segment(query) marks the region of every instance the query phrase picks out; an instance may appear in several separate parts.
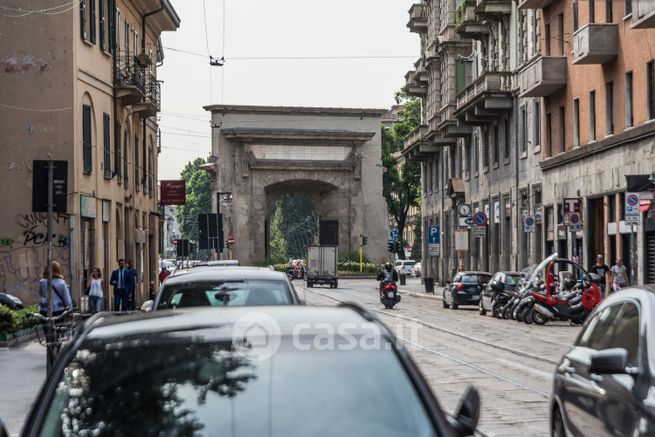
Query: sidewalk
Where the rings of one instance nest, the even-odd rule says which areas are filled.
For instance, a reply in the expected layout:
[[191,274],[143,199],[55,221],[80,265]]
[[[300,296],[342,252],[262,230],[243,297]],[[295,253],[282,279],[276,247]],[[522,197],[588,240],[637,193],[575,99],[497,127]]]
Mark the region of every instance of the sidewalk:
[[425,287],[420,278],[406,277],[406,285],[401,285],[398,282],[398,288],[400,293],[409,295],[415,297],[433,299],[441,300],[443,288],[439,286],[435,285],[434,290],[436,294],[431,294],[425,293]]
[[13,348],[0,348],[1,387],[0,394],[0,417],[6,426],[10,436],[18,435],[24,420],[44,380],[46,372],[46,349],[36,341],[32,341]]

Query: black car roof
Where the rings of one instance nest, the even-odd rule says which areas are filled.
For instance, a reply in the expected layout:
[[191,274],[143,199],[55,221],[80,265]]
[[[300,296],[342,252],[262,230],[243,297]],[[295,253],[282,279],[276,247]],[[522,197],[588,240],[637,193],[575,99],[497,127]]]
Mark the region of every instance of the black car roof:
[[171,284],[193,281],[205,281],[224,280],[228,281],[249,280],[283,280],[287,277],[284,273],[265,268],[230,266],[208,266],[206,267],[196,267],[183,272],[181,271],[176,274],[169,276],[164,283],[164,287]]
[[471,275],[475,274],[492,275],[491,273],[483,271],[461,271],[456,273],[456,274]]
[[[216,308],[202,307],[154,312],[145,314],[135,313],[124,315],[116,315],[112,313],[101,314],[86,323],[84,331],[88,340],[101,339],[111,341],[146,334],[156,335],[175,333],[176,339],[198,339],[198,333],[202,330],[202,336],[206,336],[211,329],[211,338],[207,341],[226,340],[232,339],[232,327],[241,319],[246,316],[256,321],[259,316],[266,322],[273,320],[282,336],[294,335],[294,328],[310,321],[314,325],[321,323],[336,327],[345,323],[364,328],[374,323],[381,327],[374,315],[367,310],[355,305],[336,307],[283,306],[249,307],[226,307]],[[365,329],[367,335],[392,337],[385,328],[373,330]]]

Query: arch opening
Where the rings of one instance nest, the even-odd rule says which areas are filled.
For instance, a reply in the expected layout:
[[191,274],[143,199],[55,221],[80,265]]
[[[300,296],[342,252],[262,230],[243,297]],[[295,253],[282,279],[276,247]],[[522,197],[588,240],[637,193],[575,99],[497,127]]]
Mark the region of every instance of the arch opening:
[[283,195],[273,202],[266,220],[266,257],[277,263],[286,262],[291,259],[303,259],[307,257],[307,247],[316,243],[319,229],[319,216],[312,201],[307,195],[299,193]]

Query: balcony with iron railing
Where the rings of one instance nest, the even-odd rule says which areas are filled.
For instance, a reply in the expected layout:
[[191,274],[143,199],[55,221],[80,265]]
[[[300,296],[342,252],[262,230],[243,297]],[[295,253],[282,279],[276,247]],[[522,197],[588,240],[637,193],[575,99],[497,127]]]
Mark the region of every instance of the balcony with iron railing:
[[146,80],[144,67],[138,63],[138,59],[123,52],[119,52],[116,56],[115,61],[114,87],[116,88],[117,98],[123,102],[123,104],[128,104],[140,101],[144,95],[146,86]]
[[540,57],[529,64],[519,72],[520,97],[546,97],[565,86],[567,81],[567,58],[563,56],[561,57]]
[[471,125],[482,124],[500,116],[504,111],[511,111],[513,103],[512,100],[512,92],[513,88],[512,77],[513,73],[509,72],[484,72],[464,89],[458,94],[456,107],[455,116],[459,121]]
[[576,31],[573,35],[573,64],[601,64],[610,61],[616,57],[619,49],[618,44],[618,25],[615,23],[589,23]]
[[132,105],[133,111],[143,118],[146,118],[154,116],[160,111],[161,85],[152,73],[148,72],[146,75],[144,99],[140,102]]
[[427,9],[427,5],[422,3],[412,5],[409,11],[409,21],[407,25],[411,32],[419,33],[423,33],[427,32],[428,24]]

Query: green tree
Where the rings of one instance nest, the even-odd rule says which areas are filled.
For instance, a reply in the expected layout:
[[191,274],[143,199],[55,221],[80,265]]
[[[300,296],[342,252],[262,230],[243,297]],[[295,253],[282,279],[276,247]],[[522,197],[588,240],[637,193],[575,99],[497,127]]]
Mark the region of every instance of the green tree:
[[176,212],[177,219],[179,224],[182,238],[197,240],[198,236],[198,224],[197,215],[201,213],[211,213],[211,179],[209,174],[204,170],[199,167],[207,161],[202,158],[198,158],[186,164],[181,174],[181,178],[186,182],[186,203],[177,207]]
[[420,207],[420,165],[416,162],[407,162],[398,156],[404,147],[404,138],[421,124],[421,101],[416,98],[408,98],[400,91],[396,96],[397,103],[404,105],[398,114],[400,119],[390,127],[382,130],[382,163],[385,170],[383,177],[383,194],[386,200],[389,215],[396,221],[398,231],[401,237],[401,248],[398,254],[401,259],[405,259],[404,248],[408,243],[402,239],[403,231],[406,226],[410,207]]
[[307,246],[312,244],[317,228],[317,214],[310,200],[302,195],[284,195],[274,206],[271,214],[270,229],[270,256],[275,259],[304,258],[307,252]]

